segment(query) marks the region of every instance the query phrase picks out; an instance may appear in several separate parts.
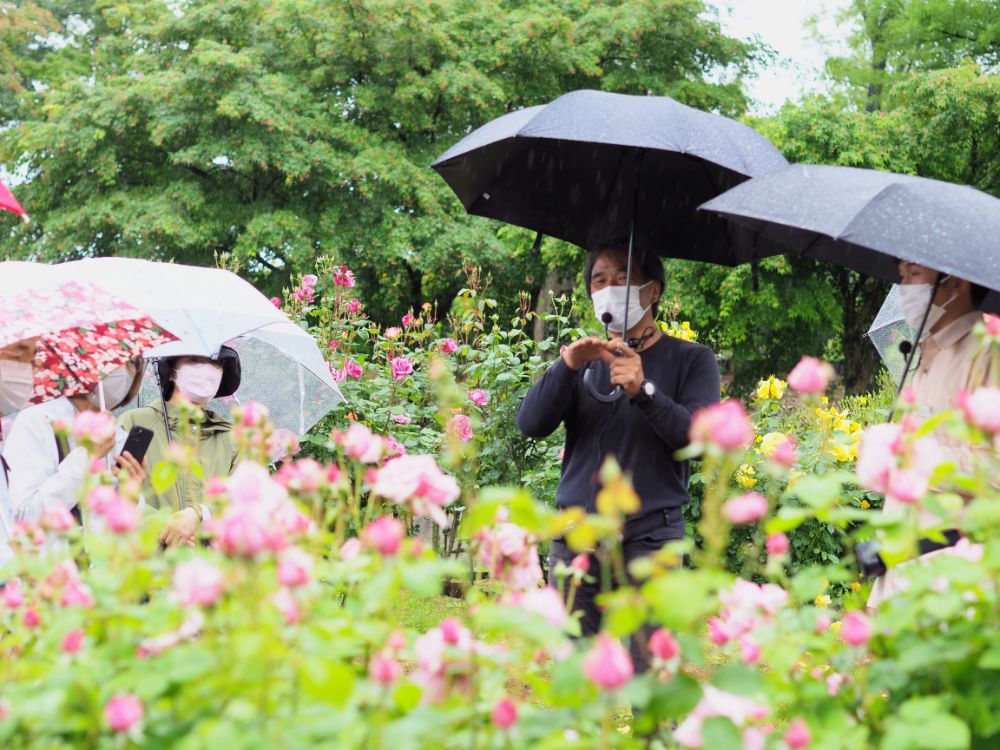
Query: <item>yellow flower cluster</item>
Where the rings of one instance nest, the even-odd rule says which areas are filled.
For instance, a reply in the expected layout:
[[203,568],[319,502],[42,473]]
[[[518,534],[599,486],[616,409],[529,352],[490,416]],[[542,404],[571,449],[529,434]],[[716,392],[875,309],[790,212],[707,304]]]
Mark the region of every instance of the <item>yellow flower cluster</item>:
[[750,489],[756,485],[758,480],[755,477],[755,469],[749,464],[743,463],[745,464],[741,464],[735,476],[735,479],[738,485],[746,489]]
[[787,388],[787,383],[771,374],[766,380],[760,380],[754,393],[755,397],[761,400],[766,400],[771,399],[776,400],[780,400],[783,396]]
[[851,419],[847,411],[840,412],[835,406],[828,409],[816,408],[815,412],[822,430],[835,433],[833,442],[827,447],[827,451],[839,462],[848,462],[856,460],[858,455],[858,445],[860,441],[862,425]]
[[758,453],[770,458],[778,447],[784,443],[788,438],[784,433],[778,432],[770,432],[762,436],[758,436],[756,440],[758,447],[754,450]]
[[689,321],[678,322],[674,320],[668,321],[660,321],[658,325],[661,331],[666,334],[683,340],[692,342],[697,341],[698,335],[691,327]]

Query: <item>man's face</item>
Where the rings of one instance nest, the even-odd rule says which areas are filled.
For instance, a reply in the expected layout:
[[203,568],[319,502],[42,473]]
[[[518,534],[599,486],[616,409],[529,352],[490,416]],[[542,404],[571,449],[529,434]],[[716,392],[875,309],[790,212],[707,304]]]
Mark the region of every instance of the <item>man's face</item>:
[[31,338],[0,348],[0,359],[16,361],[32,364],[35,356],[37,345],[37,338]]
[[[627,282],[627,251],[605,251],[600,254],[594,264],[589,281],[589,289],[591,295],[609,286],[625,286]],[[659,283],[654,283],[640,291],[640,304],[645,308],[652,304],[661,291]],[[632,285],[641,286],[646,283],[647,279],[643,272],[637,265],[633,263],[632,274]]]
[[[918,264],[905,261],[901,261],[898,265],[901,280],[900,285],[921,284],[933,285],[937,278],[938,272],[932,268]],[[934,304],[942,305],[948,302],[958,291],[963,282],[956,277],[946,276],[938,289],[934,299]]]

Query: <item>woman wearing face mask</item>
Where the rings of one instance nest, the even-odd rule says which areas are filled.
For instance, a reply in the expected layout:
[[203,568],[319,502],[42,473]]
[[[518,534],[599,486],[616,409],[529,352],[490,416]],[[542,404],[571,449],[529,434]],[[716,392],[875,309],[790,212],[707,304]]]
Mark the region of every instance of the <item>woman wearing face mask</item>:
[[[0,348],[0,417],[23,409],[34,394],[34,372],[33,363],[36,347],[36,339],[32,338]],[[9,468],[5,460],[0,456],[0,515],[0,571],[14,557],[11,545],[14,523],[9,494]]]
[[[942,275],[935,292],[939,274],[933,268],[901,260],[898,265],[900,305],[905,319],[916,332],[924,321],[925,336],[917,345],[916,359],[908,380],[918,412],[924,418],[955,408],[958,395],[991,383],[988,362],[980,354],[978,341],[973,331],[975,325],[984,318],[979,308],[986,296],[987,289],[955,276]],[[899,590],[900,579],[895,570],[891,570],[875,581],[867,605],[873,608]],[[968,464],[970,457],[964,448],[940,433],[936,439],[959,465]],[[882,512],[890,514],[902,512],[905,505],[887,496]],[[920,522],[929,527],[939,527],[940,519],[934,514],[924,510]],[[929,554],[941,554],[932,548],[930,540],[921,541],[921,549]],[[958,539],[958,532],[952,531],[946,534],[952,544]]]
[[[530,437],[547,437],[563,422],[567,431],[560,483],[555,498],[560,507],[579,506],[593,513],[602,462],[611,454],[630,477],[641,500],[641,510],[626,519],[623,538],[625,563],[659,550],[667,541],[681,539],[685,528],[681,508],[688,500],[688,462],[673,459],[675,452],[686,446],[693,411],[720,400],[720,374],[714,354],[706,347],[661,334],[654,325],[658,301],[664,289],[663,263],[655,256],[638,257],[633,265],[633,285],[629,293],[627,333],[624,329],[627,253],[617,244],[590,254],[584,277],[597,320],[604,322],[611,338],[585,337],[569,345],[524,398],[517,418],[520,429]],[[575,608],[582,611],[581,627],[584,636],[599,632],[601,616],[595,598],[600,591],[599,582],[581,584],[575,595]],[[599,391],[607,394],[613,385],[620,385],[627,396],[609,404],[591,398],[582,380],[589,362]],[[560,562],[569,564],[575,553],[561,540],[552,541],[550,571]],[[644,649],[633,643],[633,655],[641,669],[648,663]],[[592,558],[590,571],[598,570],[598,562]]]
[[[127,429],[139,425],[153,431],[154,435],[146,456],[153,467],[166,459],[170,440],[182,440],[185,433],[184,425],[180,423],[180,403],[187,402],[197,404],[204,409],[204,420],[199,424],[189,426],[195,443],[199,461],[205,477],[228,476],[237,463],[238,453],[231,423],[220,415],[203,407],[213,398],[221,398],[233,395],[239,387],[241,376],[240,358],[234,349],[223,345],[217,358],[186,356],[160,359],[157,363],[163,398],[166,403],[170,433],[168,438],[162,403],[158,403],[127,412],[121,416],[121,424]],[[200,524],[211,516],[203,503],[202,479],[185,476],[163,494],[158,496],[147,483],[144,492],[147,504],[160,508],[173,508],[175,512],[163,533],[162,541],[168,545],[194,544]]]
[[[100,410],[100,392],[96,387],[90,394],[64,397],[25,409],[19,413],[4,444],[3,457],[10,468],[10,500],[12,513],[17,520],[39,521],[47,508],[60,503],[81,519],[77,504],[91,460],[85,448],[76,446],[70,436],[63,444],[55,435],[54,424],[58,422],[71,425],[78,412]],[[102,382],[105,406],[110,411],[132,400],[140,385],[144,366],[142,358],[137,358],[107,375]],[[97,455],[103,457],[115,451],[115,471],[140,482],[146,478],[145,468],[129,454],[118,455],[127,434],[119,428],[117,435],[96,448]]]

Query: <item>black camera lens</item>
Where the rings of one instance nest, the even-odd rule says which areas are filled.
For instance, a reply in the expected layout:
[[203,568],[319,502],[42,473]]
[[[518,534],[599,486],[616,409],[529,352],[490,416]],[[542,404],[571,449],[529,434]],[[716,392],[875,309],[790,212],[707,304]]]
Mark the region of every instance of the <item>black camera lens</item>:
[[862,577],[866,579],[871,579],[883,576],[886,572],[886,567],[884,562],[879,554],[879,546],[876,541],[872,540],[860,543],[855,548],[855,557]]

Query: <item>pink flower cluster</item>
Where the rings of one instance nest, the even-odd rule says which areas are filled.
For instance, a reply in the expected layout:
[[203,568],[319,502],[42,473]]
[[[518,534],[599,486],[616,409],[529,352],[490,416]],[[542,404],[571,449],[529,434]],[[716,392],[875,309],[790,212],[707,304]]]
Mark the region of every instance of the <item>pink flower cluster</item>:
[[428,516],[442,528],[449,524],[444,508],[459,498],[460,490],[454,477],[444,474],[431,455],[404,455],[386,462],[376,473],[372,488],[375,494],[409,508],[415,516]]
[[302,277],[301,285],[293,290],[291,294],[292,298],[303,302],[310,303],[314,301],[315,297],[315,286],[319,279],[314,274],[307,274]]
[[349,358],[344,361],[342,368],[334,368],[332,363],[328,365],[331,375],[336,382],[342,382],[348,378],[355,379],[361,379],[365,373],[362,365]]
[[383,438],[374,434],[365,426],[357,422],[353,422],[348,429],[347,433],[341,436],[338,432],[333,436],[343,446],[346,456],[366,464],[377,464],[385,454],[385,442]]
[[403,673],[403,669],[399,657],[405,645],[405,637],[401,631],[396,630],[388,637],[384,648],[372,656],[368,666],[370,678],[375,682],[384,686],[390,685],[396,682]]
[[562,596],[552,586],[545,586],[540,588],[536,587],[525,590],[513,590],[505,592],[499,602],[505,606],[518,607],[526,611],[540,616],[555,628],[561,629],[568,620],[568,614]]
[[993,387],[980,387],[970,394],[962,392],[957,399],[957,405],[962,411],[966,420],[971,424],[994,437],[995,444],[1000,445],[1000,389]]
[[804,394],[815,394],[824,392],[834,376],[834,371],[831,365],[813,357],[804,356],[787,377],[787,384],[795,391]]
[[455,339],[450,337],[442,340],[439,349],[444,353],[452,353],[458,350],[458,345]]
[[720,403],[711,405],[696,412],[692,420],[689,437],[693,443],[716,447],[724,451],[740,450],[749,446],[754,436],[754,429],[742,403],[734,399],[729,399]]
[[710,685],[704,685],[701,701],[674,732],[674,738],[683,748],[705,748],[702,729],[705,720],[714,717],[726,717],[743,732],[743,750],[763,750],[766,742],[765,732],[752,724],[763,719],[768,715],[768,708],[746,697],[725,692]]
[[748,524],[753,523],[765,516],[768,510],[768,502],[766,497],[756,492],[748,492],[729,499],[723,506],[723,513],[729,522],[735,524]]
[[111,697],[104,709],[104,718],[112,732],[121,733],[127,732],[143,718],[143,703],[137,696],[126,693],[119,693]]
[[406,358],[400,357],[393,357],[390,363],[390,366],[393,379],[397,381],[405,380],[414,370],[414,366],[412,361]]
[[468,391],[467,395],[470,401],[476,405],[482,407],[487,406],[489,398],[488,399],[488,394],[481,389],[477,388]]
[[174,571],[173,582],[173,595],[175,599],[182,607],[211,606],[218,600],[225,587],[223,571],[216,566],[202,559],[193,559],[178,564]]
[[398,552],[405,534],[405,527],[399,520],[391,516],[381,516],[364,528],[361,535],[362,542],[367,546],[377,551],[384,556],[394,556]]
[[756,629],[771,622],[788,600],[788,593],[778,585],[771,583],[760,585],[739,578],[730,589],[720,592],[719,597],[722,604],[719,617],[709,617],[709,635],[712,642],[721,645],[734,641],[739,641],[742,659],[746,663],[754,663],[759,659],[760,648],[757,642],[752,636]]
[[536,546],[523,528],[506,520],[506,513],[499,512],[496,526],[483,528],[475,535],[479,543],[479,558],[493,579],[503,581],[507,588],[514,591],[529,591],[536,588],[542,580],[542,573]]
[[252,558],[266,552],[278,553],[290,546],[294,538],[302,535],[310,529],[310,521],[289,498],[286,488],[273,479],[265,468],[252,462],[246,461],[240,464],[226,482],[230,501],[220,517],[212,521],[210,528],[216,547],[228,555]]
[[942,460],[942,452],[937,442],[931,436],[912,439],[909,430],[898,424],[882,424],[868,427],[862,435],[859,447],[856,471],[860,485],[903,503],[916,503],[927,494],[929,487],[929,477]]
[[306,457],[293,462],[285,462],[274,476],[274,480],[288,490],[304,495],[311,495],[316,493],[326,486],[338,484],[341,478],[339,467],[335,464],[325,467],[314,459]]
[[94,445],[103,443],[114,438],[116,434],[116,422],[110,414],[103,412],[86,410],[76,414],[71,430],[72,437],[79,443],[85,445]]
[[423,688],[422,700],[426,704],[438,703],[456,690],[464,694],[469,692],[471,676],[474,668],[473,657],[487,652],[487,647],[475,639],[471,631],[454,618],[448,617],[440,625],[417,638],[414,647],[417,663],[412,680]]
[[462,443],[466,443],[472,438],[473,434],[472,426],[469,417],[463,414],[456,414],[449,419],[446,425],[446,432],[450,435],[457,439]]
[[594,643],[582,660],[582,670],[586,678],[594,685],[604,690],[616,690],[624,686],[632,679],[634,672],[632,660],[628,652],[617,639],[606,633],[601,633],[596,636]]
[[337,286],[348,288],[351,288],[355,286],[356,282],[353,272],[349,270],[346,265],[343,265],[333,271],[333,283]]

